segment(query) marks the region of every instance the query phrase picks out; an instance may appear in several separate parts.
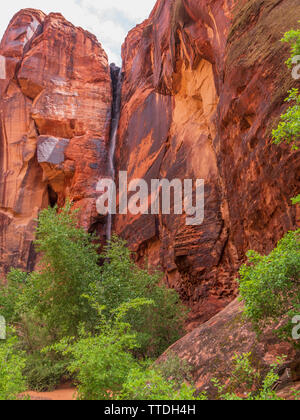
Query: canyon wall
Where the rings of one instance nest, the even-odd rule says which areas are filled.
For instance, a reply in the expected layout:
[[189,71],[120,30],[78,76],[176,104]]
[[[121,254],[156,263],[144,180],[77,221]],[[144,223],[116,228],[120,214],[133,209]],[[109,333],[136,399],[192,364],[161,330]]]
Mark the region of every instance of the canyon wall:
[[98,234],[104,236],[104,220],[99,219],[96,209],[96,184],[99,178],[107,174],[107,159],[110,129],[112,94],[110,71],[106,54],[95,37],[89,33],[70,24],[59,14],[46,15],[39,11],[28,9],[18,12],[11,21],[0,45],[1,67],[0,96],[0,274],[4,274],[12,267],[19,267],[29,271],[33,269],[35,262],[34,248],[32,243],[37,216],[41,209],[54,204],[63,205],[67,197],[80,209],[80,222],[87,230],[97,230]]
[[[287,105],[283,102],[288,90],[297,85],[284,64],[290,48],[279,41],[284,32],[297,25],[300,13],[299,0],[158,0],[149,18],[129,33],[123,46],[122,91],[120,120],[118,129],[113,172],[128,171],[129,180],[142,177],[150,184],[150,179],[205,179],[205,221],[200,226],[186,226],[186,215],[117,215],[113,221],[113,230],[127,240],[138,262],[160,267],[165,272],[165,283],[179,291],[182,300],[193,309],[190,316],[191,326],[209,319],[227,305],[236,295],[235,277],[248,249],[253,248],[261,252],[269,252],[286,231],[295,227],[297,222],[297,210],[289,200],[300,191],[299,167],[300,161],[299,152],[271,144],[271,132]],[[36,259],[32,243],[38,212],[50,204],[62,206],[68,197],[80,210],[80,224],[90,231],[96,231],[104,242],[107,231],[107,220],[96,213],[96,184],[100,177],[112,176],[110,137],[113,100],[111,75],[106,54],[94,36],[68,22],[59,14],[46,15],[39,11],[27,9],[18,13],[11,21],[0,46],[0,275],[6,273],[11,266],[32,270]]]
[[201,226],[186,226],[185,215],[120,215],[115,218],[114,229],[128,241],[130,246],[137,254],[137,260],[163,269],[167,285],[178,290],[183,300],[192,307],[191,322],[206,321],[229,303],[236,294],[235,278],[238,268],[244,260],[246,251],[253,248],[261,252],[269,252],[284,233],[296,226],[296,209],[291,205],[290,198],[300,192],[299,175],[300,159],[299,152],[291,152],[288,147],[272,145],[271,132],[285,108],[284,102],[288,89],[296,85],[285,65],[290,49],[279,41],[285,32],[296,25],[300,14],[299,0],[253,0],[249,1],[213,0],[159,0],[149,18],[130,32],[123,47],[123,77],[122,104],[116,158],[118,170],[128,170],[129,181],[138,177],[147,180],[150,188],[150,179],[205,179],[205,219]]

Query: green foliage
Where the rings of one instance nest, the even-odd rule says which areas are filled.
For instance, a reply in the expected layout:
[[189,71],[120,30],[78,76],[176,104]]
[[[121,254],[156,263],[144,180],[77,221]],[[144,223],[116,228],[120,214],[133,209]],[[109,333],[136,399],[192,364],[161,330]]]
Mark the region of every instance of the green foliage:
[[214,378],[212,382],[218,391],[218,399],[223,400],[248,400],[252,401],[257,400],[265,401],[276,400],[280,400],[273,388],[274,384],[280,379],[277,373],[278,368],[283,362],[283,358],[278,358],[277,362],[271,365],[271,368],[263,380],[261,374],[253,365],[251,352],[240,355],[236,354],[233,360],[233,370],[229,381],[226,385],[222,385],[219,380]]
[[299,401],[300,399],[300,390],[294,389],[292,389],[292,393],[293,399]]
[[28,279],[28,284],[24,298],[24,312],[30,308],[37,319],[44,319],[50,331],[54,333],[56,339],[71,335],[76,335],[79,323],[85,323],[91,326],[95,320],[95,312],[90,306],[83,295],[88,292],[90,283],[99,280],[100,270],[97,264],[99,257],[97,253],[97,246],[93,244],[91,236],[82,229],[77,226],[76,212],[70,210],[70,203],[58,212],[56,208],[44,210],[40,215],[37,231],[37,238],[35,242],[37,251],[41,253],[42,258],[39,271],[31,274]]
[[7,323],[17,322],[20,321],[20,315],[18,305],[19,300],[25,286],[27,278],[27,274],[19,270],[12,269],[7,277],[7,285],[1,287],[0,300],[1,315],[6,319]]
[[19,399],[19,394],[25,391],[25,379],[23,376],[22,371],[25,365],[24,353],[19,351],[17,348],[18,341],[16,337],[12,336],[6,340],[0,341],[0,400],[15,400]]
[[293,205],[300,204],[300,194],[296,197],[292,198],[292,201]]
[[197,397],[195,396],[196,392],[195,388],[184,382],[179,384],[174,380],[165,378],[159,370],[154,368],[146,370],[142,370],[141,368],[132,369],[128,376],[127,381],[124,383],[122,393],[120,399],[129,400],[205,400],[206,396],[202,393]]
[[[99,257],[93,237],[77,226],[77,216],[68,203],[64,209],[50,208],[41,212],[37,230],[36,248],[41,257],[38,270],[29,274],[14,269],[9,273],[7,285],[1,288],[0,301],[1,310],[9,322],[17,324],[22,346],[27,353],[27,362],[24,371],[28,379],[28,387],[37,390],[47,390],[53,388],[65,374],[67,364],[69,373],[76,375],[79,383],[79,390],[81,398],[92,399],[108,397],[109,393],[120,391],[130,369],[137,364],[137,356],[157,356],[178,338],[182,334],[185,311],[176,292],[159,285],[162,276],[157,272],[150,274],[147,270],[139,269],[132,261],[130,252],[123,241],[115,237],[105,250],[103,267],[98,267]],[[60,350],[64,342],[66,347],[59,357],[52,349],[60,342]],[[47,346],[47,351],[40,352]]]
[[61,380],[64,376],[68,379],[67,370],[67,362],[65,359],[52,354],[42,354],[37,351],[33,353],[26,356],[26,363],[24,368],[23,373],[26,379],[27,388],[33,391],[41,392],[54,390],[58,383],[59,384]]
[[99,257],[97,253],[97,247],[92,243],[91,236],[82,229],[77,227],[76,212],[71,212],[69,204],[58,213],[56,208],[50,208],[41,212],[37,232],[36,246],[42,257],[38,271],[27,275],[19,270],[13,270],[9,273],[7,286],[2,288],[0,304],[4,313],[9,321],[30,319],[36,330],[43,330],[46,326],[50,341],[54,341],[67,335],[76,335],[79,324],[84,323],[91,326],[95,320],[95,311],[90,306],[83,295],[88,292],[90,283],[100,278],[100,269],[97,264]]
[[298,150],[299,146],[300,136],[300,95],[298,89],[293,89],[289,91],[289,96],[284,100],[287,102],[293,102],[296,104],[288,108],[286,112],[281,116],[281,120],[277,128],[272,132],[273,136],[273,142],[276,144],[280,144],[284,142],[292,146],[292,150]]
[[177,292],[159,284],[161,280],[161,273],[157,272],[151,273],[147,270],[139,268],[134,264],[131,258],[131,254],[127,247],[125,242],[114,235],[110,244],[107,246],[103,255],[105,262],[101,270],[101,277],[100,290],[98,285],[94,285],[94,295],[97,295],[100,302],[106,306],[106,314],[112,311],[123,303],[138,298],[145,298],[153,301],[152,307],[145,307],[142,313],[131,310],[128,314],[126,320],[137,334],[137,338],[139,345],[139,353],[144,356],[151,357],[157,357],[173,343],[182,336],[184,330],[183,326],[187,311],[181,303]]
[[[299,146],[300,136],[300,95],[298,89],[293,89],[288,92],[289,96],[284,100],[287,102],[291,102],[295,104],[288,108],[285,114],[281,115],[281,120],[277,128],[278,129],[273,130],[273,140],[275,144],[280,144],[284,142],[292,146],[292,150],[298,150]],[[286,33],[281,41],[291,44],[291,56],[286,62],[289,68],[291,68],[293,63],[293,58],[300,55],[300,29],[296,30],[292,30]]]
[[291,321],[294,316],[299,314],[300,308],[300,290],[299,286],[300,272],[300,229],[290,232],[280,241],[275,249],[267,256],[263,256],[253,251],[247,253],[249,264],[243,265],[240,271],[239,287],[241,296],[245,303],[245,314],[253,323],[256,330],[260,332],[268,325],[284,323],[277,331],[281,338],[291,341],[291,336],[292,326]]
[[43,347],[51,345],[66,336],[78,336],[79,325],[84,324],[91,332],[97,321],[97,312],[88,301],[85,296],[90,291],[90,284],[100,278],[99,258],[96,245],[93,244],[93,237],[77,226],[77,213],[71,210],[68,202],[66,207],[58,212],[56,208],[48,208],[40,213],[35,244],[42,257],[37,271],[29,274],[13,269],[8,275],[7,284],[1,287],[0,300],[1,312],[9,323],[16,323],[23,348],[28,354],[25,371],[28,378],[28,387],[38,390],[52,389],[58,383],[65,369],[66,361],[53,359],[52,354],[41,356],[40,351]]
[[189,383],[193,383],[192,374],[193,367],[185,360],[180,359],[178,355],[172,351],[168,351],[166,359],[162,362],[158,364],[156,368],[163,377],[167,380],[171,380],[178,384],[185,382]]
[[291,68],[293,64],[292,59],[295,57],[300,55],[300,29],[297,30],[293,30],[286,32],[281,42],[285,42],[291,44],[291,57],[287,60],[287,64],[289,68]]
[[74,342],[72,339],[64,339],[58,344],[54,345],[51,349],[63,353],[63,355],[72,357],[68,368],[71,374],[75,376],[78,383],[78,389],[79,399],[84,400],[106,400],[115,399],[122,389],[122,384],[125,382],[130,371],[138,365],[137,361],[134,357],[132,351],[138,347],[136,336],[131,330],[131,326],[123,320],[131,309],[137,310],[143,308],[153,303],[144,299],[136,299],[122,305],[116,310],[113,318],[106,318],[103,312],[103,308],[98,307],[101,317],[101,322],[99,326],[99,334],[94,337],[89,334],[86,336],[83,330],[80,340]]
[[169,352],[165,361],[158,364],[154,364],[147,369],[140,367],[133,369],[128,376],[127,381],[123,384],[123,388],[119,398],[127,400],[205,400],[208,398],[202,393],[196,396],[196,391],[191,374],[192,368],[186,361],[182,360],[173,352]]

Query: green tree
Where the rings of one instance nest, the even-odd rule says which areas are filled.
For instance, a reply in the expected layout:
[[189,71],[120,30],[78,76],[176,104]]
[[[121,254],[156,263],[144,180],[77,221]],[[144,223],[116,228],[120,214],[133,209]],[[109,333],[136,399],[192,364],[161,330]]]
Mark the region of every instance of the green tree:
[[99,258],[97,247],[93,242],[93,237],[77,226],[77,212],[71,211],[69,202],[64,209],[49,208],[41,212],[38,223],[35,245],[40,257],[40,261],[37,271],[28,274],[18,270],[12,269],[7,278],[7,284],[1,287],[0,300],[1,313],[5,316],[8,323],[16,324],[23,348],[27,354],[25,371],[29,388],[41,391],[53,388],[65,373],[68,360],[54,353],[41,354],[41,350],[67,336],[78,336],[79,327],[83,324],[88,330],[92,331],[97,322],[98,315],[84,295],[89,293],[91,283],[98,281],[100,277]]
[[292,326],[291,321],[294,316],[299,314],[300,310],[300,290],[299,286],[300,276],[300,229],[290,232],[279,242],[277,246],[269,255],[265,256],[253,251],[248,252],[248,264],[243,265],[240,270],[239,288],[241,296],[245,303],[245,315],[252,321],[255,328],[258,332],[262,332],[267,325],[277,325],[283,323],[277,332],[284,340],[292,341]]
[[100,269],[98,265],[99,258],[96,245],[92,241],[93,237],[77,226],[76,212],[70,210],[70,203],[59,211],[55,208],[49,208],[40,213],[35,245],[41,257],[38,270],[27,275],[19,270],[12,270],[8,277],[8,285],[3,290],[3,298],[5,295],[6,302],[2,302],[4,313],[8,313],[11,320],[18,316],[34,323],[36,328],[46,329],[51,339],[55,341],[66,336],[76,336],[79,324],[85,322],[91,329],[97,315],[84,296],[89,290],[89,285],[99,280],[100,276]]
[[65,356],[70,356],[71,361],[68,366],[68,370],[76,379],[78,383],[78,399],[85,400],[105,400],[116,399],[122,389],[122,385],[127,379],[129,372],[138,366],[138,361],[133,357],[133,352],[139,345],[136,339],[136,335],[131,329],[131,325],[124,321],[128,312],[133,309],[139,311],[148,305],[152,305],[152,302],[145,299],[135,299],[122,305],[114,311],[113,317],[111,316],[106,317],[103,312],[106,307],[101,307],[95,303],[101,320],[98,326],[98,334],[93,336],[82,331],[80,339],[77,341],[71,338],[66,338],[56,345],[52,346],[50,350],[54,350],[61,353]]
[[140,268],[134,263],[131,257],[131,253],[126,246],[126,242],[114,235],[109,245],[105,248],[105,252],[102,256],[105,262],[101,269],[101,282],[94,285],[94,293],[96,293],[98,300],[101,304],[106,306],[106,315],[122,304],[136,298],[146,298],[153,301],[153,306],[149,307],[145,307],[142,313],[134,310],[129,311],[126,319],[136,333],[139,344],[139,353],[148,357],[157,357],[172,344],[180,338],[184,332],[184,322],[186,318],[187,311],[185,307],[181,304],[180,299],[176,291],[168,288],[162,284],[162,274],[156,270],[150,274],[148,270]]
[[[36,271],[28,274],[14,269],[9,273],[7,285],[1,287],[0,304],[8,322],[17,324],[23,348],[28,353],[25,371],[31,389],[44,390],[53,388],[65,374],[68,365],[68,372],[75,374],[80,359],[85,361],[86,369],[80,370],[85,376],[89,365],[88,375],[95,374],[90,379],[91,384],[101,377],[101,371],[107,380],[104,387],[112,392],[116,383],[120,381],[120,377],[114,380],[115,374],[123,375],[132,361],[139,357],[156,357],[181,336],[186,312],[176,292],[160,284],[162,275],[157,272],[150,273],[146,270],[137,267],[132,260],[130,252],[123,241],[115,236],[105,250],[103,267],[98,266],[100,259],[93,237],[77,226],[77,213],[71,210],[69,202],[64,209],[49,208],[41,212],[38,222],[36,246],[40,259],[39,265]],[[123,341],[116,338],[109,329],[99,332],[102,314],[108,320],[115,323],[119,315],[119,308],[125,308],[124,321],[130,328],[137,344],[122,352]],[[51,350],[41,352],[44,347],[49,348],[62,340],[72,340],[72,351],[58,353]],[[145,305],[142,310],[131,302],[145,299],[152,304]],[[115,358],[113,369],[109,370],[108,365],[112,362],[112,354]],[[98,371],[93,361],[93,350],[99,367]],[[129,337],[124,332],[119,332],[127,341]],[[103,350],[98,359],[99,345]],[[79,335],[83,329],[88,336]],[[83,384],[85,379],[80,375],[80,379]],[[107,388],[109,380],[112,384]]]

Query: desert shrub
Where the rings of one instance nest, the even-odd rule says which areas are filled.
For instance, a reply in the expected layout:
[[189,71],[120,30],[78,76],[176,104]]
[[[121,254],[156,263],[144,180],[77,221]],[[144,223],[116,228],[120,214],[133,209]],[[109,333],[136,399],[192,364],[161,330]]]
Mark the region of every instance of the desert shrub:
[[193,400],[197,399],[201,400],[207,398],[202,394],[198,397],[196,397],[196,389],[190,385],[184,382],[179,384],[173,380],[167,380],[158,369],[152,369],[142,370],[140,367],[135,369],[131,370],[123,387],[120,399],[127,400]]
[[26,388],[26,384],[25,379],[22,372],[24,368],[25,364],[25,357],[24,353],[18,350],[18,341],[16,337],[11,336],[6,340],[0,340],[0,400],[18,400],[20,393],[24,392]]
[[184,323],[187,311],[181,303],[177,292],[168,288],[160,283],[162,276],[160,272],[155,272],[149,273],[148,270],[137,267],[132,260],[130,251],[128,249],[125,242],[114,235],[110,244],[107,246],[103,255],[105,262],[101,270],[101,287],[97,294],[100,302],[106,306],[106,313],[109,313],[123,303],[136,298],[143,298],[150,299],[154,302],[152,306],[145,307],[142,313],[131,310],[128,314],[126,320],[137,334],[137,338],[139,345],[139,353],[144,356],[151,357],[157,357],[173,343],[183,335],[184,331]]
[[271,400],[280,400],[273,388],[274,384],[280,379],[277,373],[279,366],[283,364],[284,359],[280,358],[270,366],[270,370],[265,374],[259,371],[254,367],[251,352],[238,355],[236,354],[233,359],[233,365],[231,375],[228,383],[222,385],[219,380],[215,378],[212,381],[218,392],[218,400],[249,400],[251,401],[258,400],[266,401]]
[[26,361],[23,373],[26,378],[26,383],[27,389],[38,392],[51,391],[60,383],[62,378],[66,377],[67,380],[70,377],[67,372],[67,359],[60,357],[57,354],[53,355],[46,354],[42,354],[37,351],[34,353],[26,355]]
[[282,324],[277,331],[281,338],[289,341],[293,338],[291,336],[292,326],[291,321],[294,316],[299,314],[300,310],[300,290],[299,286],[300,272],[300,229],[290,232],[280,241],[277,246],[269,255],[265,256],[253,251],[248,252],[248,264],[243,265],[240,270],[239,288],[241,296],[245,303],[245,315],[252,321],[255,328],[260,333],[266,326],[276,324]]
[[166,380],[171,380],[178,384],[181,384],[185,382],[193,384],[193,380],[192,375],[193,367],[185,360],[180,358],[176,353],[172,351],[167,351],[166,357],[164,361],[157,364],[156,369]]
[[197,395],[191,373],[192,367],[186,361],[181,359],[173,352],[168,352],[166,359],[158,364],[153,364],[147,368],[139,367],[132,369],[127,378],[127,380],[123,385],[122,393],[120,395],[120,399],[131,400],[207,400],[206,395],[202,393]]

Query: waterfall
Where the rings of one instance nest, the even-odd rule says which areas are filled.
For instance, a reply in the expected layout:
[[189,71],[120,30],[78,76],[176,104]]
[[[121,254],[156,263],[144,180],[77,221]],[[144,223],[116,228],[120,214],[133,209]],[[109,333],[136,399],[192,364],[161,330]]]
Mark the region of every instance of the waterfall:
[[[122,82],[122,74],[121,69],[114,64],[111,64],[110,68],[112,81],[113,93],[112,118],[110,139],[108,160],[109,172],[109,176],[115,181],[115,164],[114,160],[118,129],[119,122],[120,116],[121,100]],[[106,236],[108,242],[111,239],[112,233],[112,215],[108,213],[107,220],[107,225]]]

